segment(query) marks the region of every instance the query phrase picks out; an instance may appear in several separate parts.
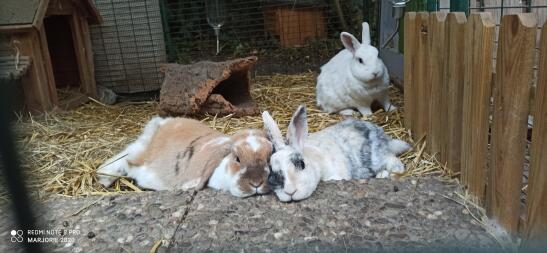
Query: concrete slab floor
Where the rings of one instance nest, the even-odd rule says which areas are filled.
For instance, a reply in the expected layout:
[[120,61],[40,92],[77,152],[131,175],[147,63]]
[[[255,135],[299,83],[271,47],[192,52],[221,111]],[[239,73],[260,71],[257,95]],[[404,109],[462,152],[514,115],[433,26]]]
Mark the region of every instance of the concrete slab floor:
[[[458,187],[451,183],[446,183],[434,178],[397,180],[376,179],[368,181],[344,181],[321,183],[317,190],[309,199],[294,203],[282,203],[273,195],[258,196],[242,199],[208,189],[197,193],[170,191],[135,193],[101,197],[84,197],[74,198],[56,197],[45,202],[36,212],[44,230],[66,230],[63,236],[38,235],[34,237],[57,238],[57,242],[42,243],[46,248],[56,252],[149,252],[153,247],[159,252],[363,252],[421,252],[426,251],[465,252],[489,249],[496,251],[502,250],[495,239],[474,222],[463,206],[444,196],[453,196]],[[10,231],[15,228],[9,211],[4,206],[0,216],[0,252],[18,252],[17,243],[10,242]]]

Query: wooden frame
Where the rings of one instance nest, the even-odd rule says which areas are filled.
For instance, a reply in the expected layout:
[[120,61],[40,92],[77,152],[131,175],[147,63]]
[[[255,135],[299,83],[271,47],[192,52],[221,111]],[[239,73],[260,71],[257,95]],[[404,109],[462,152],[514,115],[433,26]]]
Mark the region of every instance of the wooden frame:
[[89,29],[89,24],[99,24],[102,20],[96,9],[90,0],[79,1],[73,0],[42,0],[38,4],[32,23],[24,24],[17,24],[0,26],[0,33],[8,34],[11,41],[17,44],[17,50],[20,55],[29,56],[32,63],[21,82],[25,96],[26,109],[32,112],[49,110],[59,104],[53,66],[51,60],[44,22],[45,17],[62,15],[69,17],[69,21],[80,79],[80,88],[84,98],[96,96],[96,88],[93,59]]

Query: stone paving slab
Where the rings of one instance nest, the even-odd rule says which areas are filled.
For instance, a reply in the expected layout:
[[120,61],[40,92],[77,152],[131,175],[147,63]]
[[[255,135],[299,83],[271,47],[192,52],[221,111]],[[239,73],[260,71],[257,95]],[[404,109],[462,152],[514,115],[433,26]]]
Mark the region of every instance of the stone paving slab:
[[[162,191],[163,192],[152,192],[134,193],[101,197],[63,198],[57,197],[44,203],[37,212],[41,225],[36,229],[51,230],[74,230],[76,234],[61,236],[52,236],[44,235],[39,237],[55,237],[59,239],[57,243],[43,243],[47,249],[62,252],[148,252],[157,240],[172,237],[184,214],[189,207],[192,195],[190,193]],[[0,252],[13,252],[15,244],[10,241],[10,230],[15,229],[6,213],[2,212],[0,216]],[[8,251],[3,246],[9,246]]]
[[[445,183],[437,179],[408,179],[399,181],[375,179],[368,181],[345,181],[322,183],[310,199],[294,203],[281,203],[272,195],[253,197],[242,199],[208,189],[195,194],[183,192],[164,191],[126,194],[107,197],[55,198],[44,203],[39,216],[47,228],[75,229],[80,231],[80,235],[73,236],[75,243],[47,244],[48,248],[58,252],[148,252],[157,242],[162,241],[156,252],[363,252],[395,251],[416,252],[442,250],[446,252],[467,252],[473,249],[484,249],[501,250],[495,240],[479,226],[472,222],[472,217],[463,211],[464,207],[442,195],[451,196],[457,189],[456,185]],[[14,252],[16,243],[10,243],[10,219],[5,211],[0,214],[0,252]]]
[[395,250],[420,251],[437,247],[463,252],[472,249],[497,247],[494,241],[477,225],[471,223],[472,217],[463,213],[463,207],[441,195],[451,195],[457,188],[435,180],[423,180],[414,185],[410,181],[372,180],[365,184],[357,181],[324,183],[311,198],[297,203],[282,203],[268,196],[258,197],[250,201],[245,199],[223,198],[220,193],[209,191],[197,195],[188,215],[176,236],[176,242],[172,247],[177,248],[176,252],[196,252],[225,250],[239,252],[244,249],[248,252],[342,252],[348,250],[387,251],[391,252]]

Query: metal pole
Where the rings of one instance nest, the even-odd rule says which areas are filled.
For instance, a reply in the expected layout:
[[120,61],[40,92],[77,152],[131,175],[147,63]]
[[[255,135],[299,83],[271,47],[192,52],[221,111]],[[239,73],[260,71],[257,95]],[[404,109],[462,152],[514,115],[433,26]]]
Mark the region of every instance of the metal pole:
[[527,7],[524,8],[524,12],[528,13],[532,12],[531,11],[532,0],[526,0],[522,3]]
[[478,0],[479,10],[480,12],[484,12],[485,10],[484,8],[485,4],[484,0]]

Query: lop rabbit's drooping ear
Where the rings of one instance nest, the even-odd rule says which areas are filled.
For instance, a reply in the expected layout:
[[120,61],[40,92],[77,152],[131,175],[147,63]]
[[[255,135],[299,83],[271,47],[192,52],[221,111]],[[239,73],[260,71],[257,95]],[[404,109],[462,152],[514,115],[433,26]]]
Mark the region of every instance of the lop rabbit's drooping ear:
[[363,22],[362,25],[362,43],[366,45],[370,45],[371,43],[370,31],[369,24],[367,22]]
[[135,142],[131,144],[112,159],[104,163],[97,171],[99,182],[106,187],[110,186],[117,177],[126,176],[135,179],[138,185],[144,188],[156,190],[183,189],[181,190],[200,189],[206,185],[211,188],[231,193],[233,196],[242,197],[267,193],[270,189],[267,183],[269,172],[268,162],[272,152],[272,144],[267,138],[263,131],[254,129],[243,129],[230,136],[225,135],[194,119],[180,118],[154,118],[146,126],[144,132]]
[[297,150],[297,151],[302,152],[304,145],[305,140],[308,134],[307,114],[306,109],[304,105],[300,105],[293,115],[288,128],[287,134],[287,138],[289,145]]
[[342,32],[340,36],[341,36],[341,40],[344,46],[347,50],[353,54],[358,50],[361,45],[361,43],[351,34],[346,32]]

